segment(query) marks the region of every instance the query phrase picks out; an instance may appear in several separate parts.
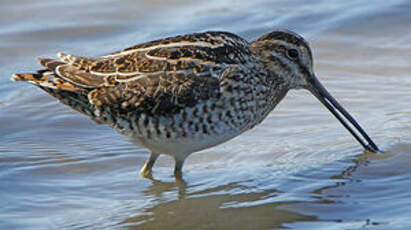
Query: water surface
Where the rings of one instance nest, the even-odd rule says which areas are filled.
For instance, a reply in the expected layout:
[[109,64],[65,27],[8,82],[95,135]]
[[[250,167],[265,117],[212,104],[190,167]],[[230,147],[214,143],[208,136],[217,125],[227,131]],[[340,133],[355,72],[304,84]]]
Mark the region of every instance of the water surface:
[[[411,4],[406,1],[279,1],[260,0],[256,1],[209,1],[202,3],[187,0],[151,1],[74,0],[69,2],[21,0],[17,2],[5,0],[0,3],[0,204],[0,229],[409,229],[411,225],[411,106],[411,66],[409,62],[411,54]],[[209,30],[228,30],[251,40],[276,28],[288,28],[300,33],[310,41],[314,54],[316,72],[326,87],[354,116],[386,153],[382,155],[365,153],[348,133],[316,99],[304,91],[292,91],[261,125],[227,143],[192,155],[187,159],[184,170],[184,182],[176,182],[172,176],[173,160],[167,156],[162,156],[154,167],[154,180],[141,179],[137,173],[148,156],[148,150],[130,144],[126,139],[105,126],[101,126],[60,104],[41,90],[28,84],[9,82],[11,73],[29,71],[39,67],[35,59],[39,56],[53,56],[59,51],[82,55],[100,55],[142,42],[166,36]]]

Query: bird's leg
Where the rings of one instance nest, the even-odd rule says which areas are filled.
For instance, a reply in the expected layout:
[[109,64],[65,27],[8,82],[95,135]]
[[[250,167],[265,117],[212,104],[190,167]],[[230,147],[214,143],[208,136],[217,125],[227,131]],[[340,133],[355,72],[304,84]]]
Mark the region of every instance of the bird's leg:
[[182,170],[185,158],[175,158],[175,163],[174,174],[177,179],[181,179],[182,177]]
[[140,173],[143,177],[150,176],[152,172],[152,168],[156,160],[159,156],[159,154],[157,153],[152,152],[149,158],[145,163],[141,170],[140,169]]

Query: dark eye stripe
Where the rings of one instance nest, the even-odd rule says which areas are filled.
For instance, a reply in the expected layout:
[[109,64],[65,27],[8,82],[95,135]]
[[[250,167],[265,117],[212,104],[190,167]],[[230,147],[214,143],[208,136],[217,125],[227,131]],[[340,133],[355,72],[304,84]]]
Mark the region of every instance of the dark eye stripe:
[[[292,71],[292,69],[289,65],[279,58],[273,55],[270,55],[269,58],[270,60],[280,66],[281,66],[281,68],[285,70],[289,73],[293,72]],[[285,62],[289,62],[288,60]]]
[[269,49],[277,52],[278,53],[282,53],[282,54],[290,59],[294,60],[298,59],[299,55],[299,51],[291,46],[288,47],[282,44],[271,43],[268,47]]

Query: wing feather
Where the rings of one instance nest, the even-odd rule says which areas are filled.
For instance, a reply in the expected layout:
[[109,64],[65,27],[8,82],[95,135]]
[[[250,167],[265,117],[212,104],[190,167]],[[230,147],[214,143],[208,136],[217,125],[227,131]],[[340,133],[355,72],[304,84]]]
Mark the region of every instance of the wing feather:
[[[60,60],[40,57],[39,61],[50,73],[46,79],[44,74],[34,77],[24,76],[32,81],[42,81],[41,87],[51,87],[43,82],[60,83],[61,88],[52,85],[57,89],[66,90],[63,86],[77,90],[85,90],[91,108],[109,108],[111,112],[125,113],[136,112],[144,112],[166,114],[170,114],[188,106],[193,106],[200,100],[206,100],[212,98],[218,98],[220,94],[220,77],[224,70],[247,63],[250,54],[247,41],[233,34],[222,32],[207,32],[202,33],[179,36],[143,43],[109,55],[98,57],[80,57],[62,53],[57,54]],[[19,80],[24,80],[24,77],[15,77]],[[48,77],[54,78],[50,81]]]

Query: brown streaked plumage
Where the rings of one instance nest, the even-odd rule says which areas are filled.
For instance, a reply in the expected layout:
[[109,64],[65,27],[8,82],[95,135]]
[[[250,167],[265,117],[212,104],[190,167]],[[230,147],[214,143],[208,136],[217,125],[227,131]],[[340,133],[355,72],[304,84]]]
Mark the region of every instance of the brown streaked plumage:
[[[300,36],[288,30],[278,30],[267,34],[250,43],[236,35],[225,32],[205,32],[172,37],[144,43],[108,55],[97,57],[78,57],[62,53],[58,54],[59,60],[40,57],[39,62],[45,68],[32,74],[16,74],[11,78],[16,81],[28,81],[38,86],[70,107],[89,116],[97,122],[108,124],[126,136],[132,141],[151,150],[151,156],[141,171],[143,175],[149,175],[156,159],[161,154],[169,154],[176,159],[175,173],[180,176],[184,160],[191,153],[225,142],[260,123],[282,99],[291,88],[304,88],[309,90],[331,111],[366,149],[377,152],[378,148],[347,112],[329,95],[316,78],[313,71],[312,54],[307,42]],[[355,132],[344,119],[346,119],[356,128]]]

